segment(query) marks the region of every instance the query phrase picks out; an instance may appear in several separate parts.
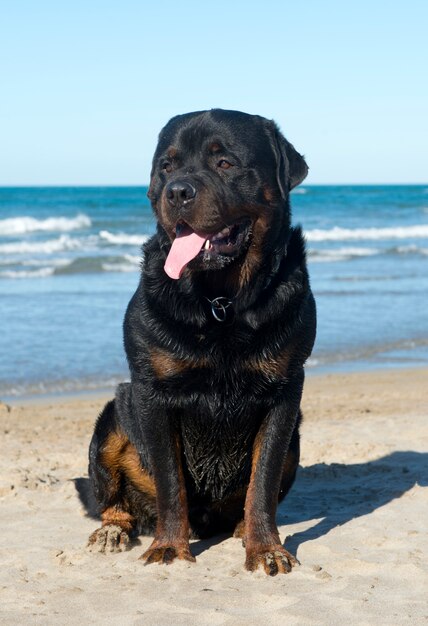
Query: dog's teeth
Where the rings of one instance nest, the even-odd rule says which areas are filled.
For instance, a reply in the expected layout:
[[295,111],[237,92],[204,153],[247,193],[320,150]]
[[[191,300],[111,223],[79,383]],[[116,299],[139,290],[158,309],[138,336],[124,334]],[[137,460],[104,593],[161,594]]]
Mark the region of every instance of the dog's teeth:
[[207,239],[204,245],[205,250],[209,250],[210,246],[210,241],[211,240]]
[[212,237],[212,241],[216,241],[220,239],[223,239],[229,236],[230,234],[230,227],[226,227],[221,231],[217,233],[217,234]]

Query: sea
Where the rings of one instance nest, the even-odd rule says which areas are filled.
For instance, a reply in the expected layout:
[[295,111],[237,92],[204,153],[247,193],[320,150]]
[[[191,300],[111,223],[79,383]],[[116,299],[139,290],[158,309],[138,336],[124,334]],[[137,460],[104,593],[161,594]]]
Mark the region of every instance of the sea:
[[[156,231],[146,187],[26,187],[22,188],[0,188],[0,399],[6,401],[20,398],[113,389],[118,382],[128,379],[128,370],[123,347],[122,326],[126,306],[138,284],[142,244]],[[412,186],[302,186],[291,193],[293,223],[302,225],[307,243],[309,269],[318,312],[318,330],[315,348],[307,366],[307,375],[364,370],[375,373],[378,369],[428,366],[428,185]]]

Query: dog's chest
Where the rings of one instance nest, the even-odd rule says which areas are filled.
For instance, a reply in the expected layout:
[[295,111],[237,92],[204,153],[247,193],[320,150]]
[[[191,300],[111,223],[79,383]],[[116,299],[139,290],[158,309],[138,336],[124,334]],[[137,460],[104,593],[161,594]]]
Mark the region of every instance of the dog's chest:
[[252,449],[255,436],[261,419],[258,413],[249,411],[247,415],[242,407],[227,407],[219,405],[211,407],[207,406],[201,411],[195,411],[182,416],[181,423],[181,435],[186,469],[194,484],[196,492],[206,495],[214,500],[223,498],[247,482],[250,477]]
[[[156,391],[159,397],[164,398],[165,405],[174,409],[180,421],[185,467],[197,493],[204,495],[215,500],[223,498],[248,482],[250,476],[253,442],[262,422],[268,411],[277,401],[278,392],[284,380],[283,363],[269,355],[267,333],[263,338],[236,333],[231,329],[212,341],[208,341],[197,350],[189,351],[179,359],[171,355],[159,363]],[[258,347],[263,344],[263,350]]]

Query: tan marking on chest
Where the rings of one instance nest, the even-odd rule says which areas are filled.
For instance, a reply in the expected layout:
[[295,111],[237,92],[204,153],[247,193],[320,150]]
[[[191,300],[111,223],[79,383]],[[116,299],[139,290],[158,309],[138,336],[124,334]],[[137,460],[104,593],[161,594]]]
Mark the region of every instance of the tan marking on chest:
[[252,358],[247,363],[247,368],[253,372],[257,372],[270,378],[284,378],[287,374],[292,356],[292,350],[287,349],[274,357],[261,358]]
[[208,359],[203,357],[199,358],[182,359],[174,357],[171,353],[161,349],[156,348],[151,350],[150,355],[150,360],[154,373],[157,378],[162,379],[181,374],[189,370],[206,367],[208,364]]

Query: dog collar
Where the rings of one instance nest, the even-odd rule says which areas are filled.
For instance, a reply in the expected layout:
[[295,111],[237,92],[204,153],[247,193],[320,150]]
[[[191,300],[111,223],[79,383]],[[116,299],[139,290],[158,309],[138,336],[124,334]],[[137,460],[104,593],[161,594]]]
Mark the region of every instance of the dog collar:
[[232,306],[232,302],[229,298],[220,296],[215,298],[211,300],[206,297],[206,300],[210,303],[211,307],[211,312],[215,320],[219,322],[225,322],[227,318],[228,314],[228,308]]

